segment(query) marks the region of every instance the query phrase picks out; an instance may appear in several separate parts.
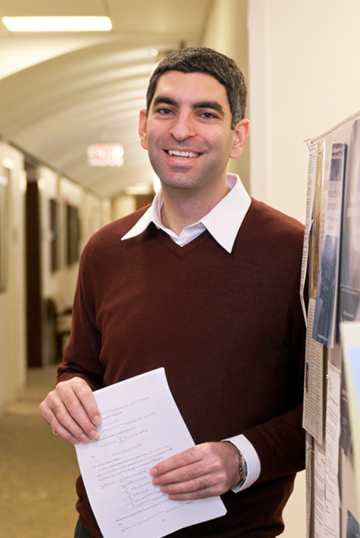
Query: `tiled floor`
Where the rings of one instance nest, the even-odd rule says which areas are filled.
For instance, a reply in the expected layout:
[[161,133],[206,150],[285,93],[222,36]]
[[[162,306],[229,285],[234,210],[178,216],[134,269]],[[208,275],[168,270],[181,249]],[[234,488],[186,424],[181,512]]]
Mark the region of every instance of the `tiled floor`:
[[28,372],[28,387],[21,399],[8,407],[0,417],[0,538],[72,538],[77,518],[75,507],[76,495],[74,486],[76,478],[79,474],[74,447],[58,437],[53,435],[51,430],[42,418],[38,409],[39,403],[55,383],[55,367],[43,369],[33,369]]

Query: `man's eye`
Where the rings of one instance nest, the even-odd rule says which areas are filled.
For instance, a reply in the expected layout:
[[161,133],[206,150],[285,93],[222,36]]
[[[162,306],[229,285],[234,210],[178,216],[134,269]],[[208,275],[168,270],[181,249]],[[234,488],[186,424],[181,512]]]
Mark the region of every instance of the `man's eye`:
[[203,117],[207,119],[217,118],[216,117],[213,113],[208,112],[204,112],[200,115]]
[[157,112],[162,115],[167,115],[172,114],[172,110],[171,110],[167,108],[159,108]]

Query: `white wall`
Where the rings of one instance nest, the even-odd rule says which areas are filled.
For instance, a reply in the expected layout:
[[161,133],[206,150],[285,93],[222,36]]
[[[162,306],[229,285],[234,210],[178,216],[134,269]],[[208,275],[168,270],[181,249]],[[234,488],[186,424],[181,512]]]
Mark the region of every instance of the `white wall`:
[[[8,181],[8,199],[6,219],[7,229],[7,251],[6,262],[8,282],[5,291],[0,292],[0,412],[10,401],[14,400],[21,394],[26,382],[27,361],[26,340],[26,298],[25,275],[26,268],[25,253],[25,208],[26,178],[22,154],[8,144],[0,142],[0,174],[3,178],[1,182]],[[91,236],[103,223],[109,222],[110,208],[109,200],[103,200],[71,181],[60,177],[52,170],[44,166],[40,166],[38,183],[40,196],[42,297],[54,299],[58,308],[62,309],[72,304],[77,278],[78,262],[69,267],[65,265],[64,214],[60,220],[62,243],[60,247],[60,269],[51,273],[50,258],[50,248],[52,236],[49,201],[51,199],[58,200],[64,212],[64,207],[67,202],[78,207],[82,225],[81,248]]]
[[[78,208],[81,227],[80,252],[89,239],[101,226],[109,221],[109,200],[101,198],[95,194],[85,190],[79,185],[65,178],[59,177],[57,173],[44,166],[40,166],[39,181],[38,179],[41,205],[42,273],[42,296],[54,299],[59,310],[71,306],[76,285],[78,269],[78,262],[67,268],[65,261],[66,238],[65,209],[65,204],[70,203]],[[50,208],[49,204],[50,198],[60,203],[59,227],[61,242],[59,249],[60,268],[52,273],[50,263],[51,257],[51,241],[53,232],[50,225]]]
[[41,264],[42,276],[41,280],[42,284],[42,295],[47,298],[55,296],[59,285],[59,276],[57,272],[51,273],[51,246],[52,232],[50,224],[50,214],[49,199],[58,199],[58,177],[56,173],[44,166],[40,167],[38,184],[39,188],[40,210],[41,215],[40,219],[41,233]]
[[101,200],[102,214],[101,226],[103,226],[111,222],[112,218],[111,207],[111,199],[109,198],[104,198]]
[[0,143],[0,174],[3,175],[5,169],[9,170],[8,201],[8,256],[7,260],[8,278],[8,284],[6,290],[0,293],[0,410],[4,403],[14,399],[19,395],[25,383],[26,373],[26,346],[25,299],[25,250],[24,227],[24,209],[26,184],[23,169],[23,160],[20,153],[4,143]]
[[135,211],[136,209],[136,201],[134,196],[123,194],[113,198],[112,203],[112,215],[113,221],[120,218]]
[[[82,214],[84,190],[78,185],[65,178],[60,178],[59,183],[59,198],[61,205],[62,215],[61,224],[63,227],[61,234],[63,241],[61,248],[64,255],[66,247],[65,243],[66,239],[65,226],[65,204],[68,203],[78,208],[80,216]],[[72,305],[77,280],[79,263],[75,263],[69,267],[65,266],[64,259],[62,261],[62,268],[59,274],[60,279],[59,294],[58,299],[63,306],[68,306]]]
[[83,200],[83,205],[82,210],[83,218],[82,216],[83,227],[81,235],[81,248],[83,248],[88,241],[91,236],[103,225],[103,218],[102,211],[104,205],[101,200],[98,196],[88,191],[84,191]]
[[236,163],[230,163],[229,170],[239,173],[253,196],[303,221],[305,217],[305,201],[308,152],[305,140],[317,136],[360,110],[360,34],[357,27],[360,16],[360,3],[356,0],[345,0],[341,4],[333,0],[214,0],[202,45],[213,47],[235,59],[247,78],[249,89],[248,116],[250,120],[250,135],[247,151],[251,154],[249,165],[246,152]]
[[[360,3],[356,0],[344,0],[341,4],[335,0],[250,0],[249,5],[250,80],[250,117],[255,120],[251,151],[252,181],[253,191],[270,204],[304,221],[305,215],[305,199],[308,156],[307,146],[303,141],[321,134],[360,109],[360,34],[358,28],[360,17]],[[264,164],[258,173],[254,173],[258,157]],[[260,176],[265,171],[266,179]]]
[[[248,14],[248,0],[216,0],[212,6],[202,45],[215,49],[235,60],[245,77],[247,84],[249,79],[248,46],[248,26],[247,22]],[[228,171],[239,174],[245,187],[250,191],[250,148],[248,144],[239,159],[229,161]]]

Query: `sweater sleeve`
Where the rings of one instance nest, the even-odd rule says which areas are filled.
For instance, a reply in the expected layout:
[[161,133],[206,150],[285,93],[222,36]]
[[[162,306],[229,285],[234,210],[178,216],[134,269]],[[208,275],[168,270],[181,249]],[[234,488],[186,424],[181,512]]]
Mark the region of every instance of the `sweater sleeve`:
[[283,476],[293,474],[304,469],[305,465],[305,431],[302,426],[304,365],[305,353],[306,329],[299,298],[299,289],[298,282],[296,282],[289,310],[290,354],[289,359],[293,367],[293,384],[294,398],[293,403],[285,413],[263,424],[258,425],[242,433],[250,442],[256,451],[260,460],[261,472],[256,484]]
[[245,437],[249,440],[255,449],[259,457],[261,464],[261,472],[259,478],[256,483],[262,482],[283,476],[293,474],[304,469],[305,463],[305,431],[301,428],[302,414],[302,403],[295,409],[289,411],[282,416],[273,419],[267,423],[256,427],[244,433]]

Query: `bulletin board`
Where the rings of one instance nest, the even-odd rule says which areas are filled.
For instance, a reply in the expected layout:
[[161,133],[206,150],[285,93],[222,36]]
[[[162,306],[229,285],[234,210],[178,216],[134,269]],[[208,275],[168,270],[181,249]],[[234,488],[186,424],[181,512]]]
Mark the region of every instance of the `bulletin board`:
[[[360,491],[359,487],[360,449],[359,407],[360,379],[360,112],[320,136],[308,141],[309,155],[306,220],[302,269],[301,298],[307,325],[304,389],[304,402],[303,425],[307,433],[306,452],[307,538],[358,538],[360,534]],[[308,287],[308,302],[303,299],[305,281]],[[358,374],[359,384],[354,382]]]

